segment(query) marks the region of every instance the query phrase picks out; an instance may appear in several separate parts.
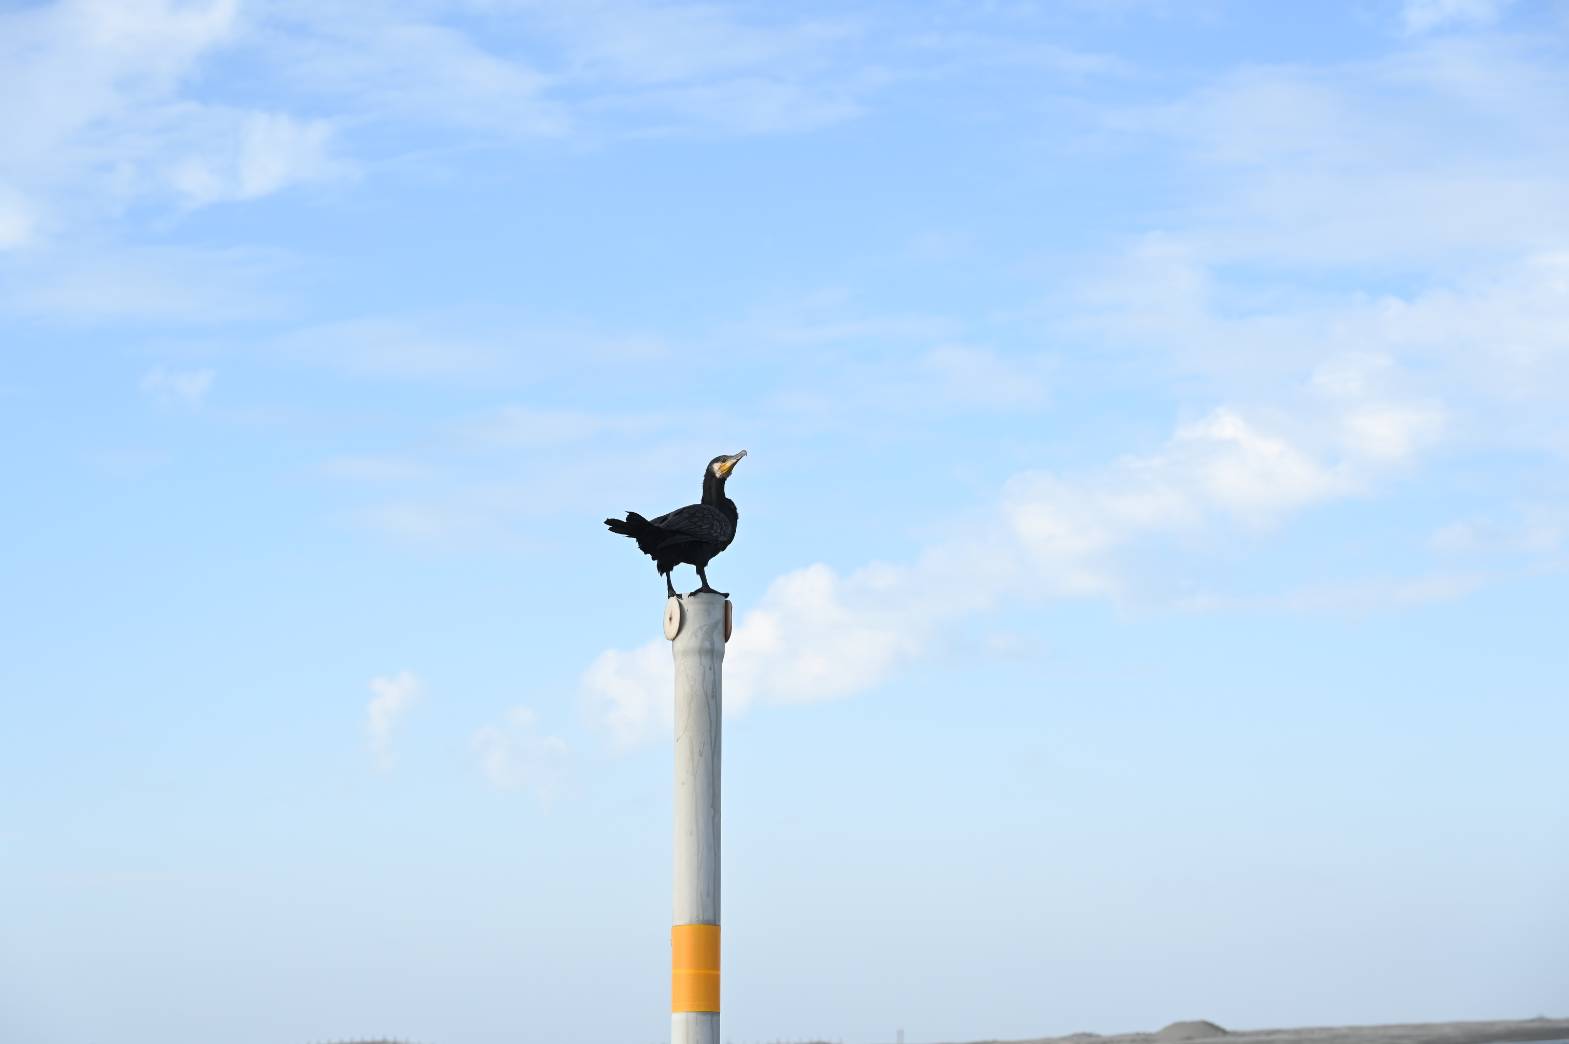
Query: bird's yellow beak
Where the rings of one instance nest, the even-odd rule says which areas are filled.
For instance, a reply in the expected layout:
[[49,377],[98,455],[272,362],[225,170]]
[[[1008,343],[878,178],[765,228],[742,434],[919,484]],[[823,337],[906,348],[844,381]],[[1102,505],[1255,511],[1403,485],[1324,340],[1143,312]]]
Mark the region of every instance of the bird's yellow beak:
[[719,478],[727,478],[741,458],[747,456],[747,451],[742,450],[715,465],[715,470]]

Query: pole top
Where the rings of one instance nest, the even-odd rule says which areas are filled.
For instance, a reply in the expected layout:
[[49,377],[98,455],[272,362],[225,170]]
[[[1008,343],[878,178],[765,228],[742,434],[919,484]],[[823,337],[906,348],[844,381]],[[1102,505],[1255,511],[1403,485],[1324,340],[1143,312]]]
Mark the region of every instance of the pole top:
[[[663,632],[667,640],[674,641],[680,634],[685,618],[684,604],[680,597],[668,597],[665,607],[663,622]],[[733,629],[733,606],[729,599],[724,598],[724,621],[723,638],[728,643]]]

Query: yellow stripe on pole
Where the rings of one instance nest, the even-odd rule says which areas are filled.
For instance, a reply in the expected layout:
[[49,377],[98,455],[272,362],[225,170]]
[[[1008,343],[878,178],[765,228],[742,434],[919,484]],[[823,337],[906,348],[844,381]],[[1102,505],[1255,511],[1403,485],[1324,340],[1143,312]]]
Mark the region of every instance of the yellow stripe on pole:
[[720,996],[720,926],[716,924],[685,924],[673,926],[671,935],[672,953],[672,1012],[718,1012]]

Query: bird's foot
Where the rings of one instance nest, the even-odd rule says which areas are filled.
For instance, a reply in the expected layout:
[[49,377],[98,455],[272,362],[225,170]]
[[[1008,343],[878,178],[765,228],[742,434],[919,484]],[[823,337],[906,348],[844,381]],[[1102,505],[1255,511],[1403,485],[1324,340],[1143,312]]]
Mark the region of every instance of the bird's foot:
[[689,593],[693,595],[701,593],[712,593],[717,594],[726,599],[730,598],[729,593],[719,591],[706,584]]

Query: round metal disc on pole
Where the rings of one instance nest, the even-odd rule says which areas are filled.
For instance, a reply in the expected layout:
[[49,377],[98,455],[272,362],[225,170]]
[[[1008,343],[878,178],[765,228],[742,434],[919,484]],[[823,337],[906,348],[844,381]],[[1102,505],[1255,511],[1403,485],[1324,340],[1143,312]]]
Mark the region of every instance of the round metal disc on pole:
[[[720,950],[720,785],[722,695],[722,665],[730,615],[730,602],[716,593],[692,594],[679,603],[672,643],[675,668],[674,911],[672,934],[672,1044],[719,1044]],[[671,635],[670,613],[667,606],[666,635]]]
[[664,635],[668,640],[675,640],[680,631],[684,615],[681,598],[675,597],[669,597],[666,604],[663,623]]

